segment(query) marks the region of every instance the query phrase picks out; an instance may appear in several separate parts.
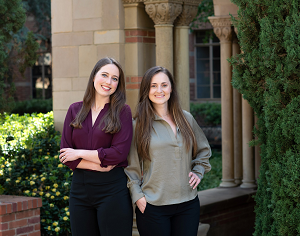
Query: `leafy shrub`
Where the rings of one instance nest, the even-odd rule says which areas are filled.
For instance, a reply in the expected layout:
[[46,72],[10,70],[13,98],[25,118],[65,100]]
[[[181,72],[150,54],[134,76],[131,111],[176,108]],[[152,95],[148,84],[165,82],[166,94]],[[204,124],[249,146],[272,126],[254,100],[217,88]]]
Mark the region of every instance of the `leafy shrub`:
[[190,111],[200,126],[212,126],[221,125],[221,104],[217,103],[191,103],[190,106]]
[[44,99],[46,100],[40,99],[33,99],[31,100],[30,100],[15,102],[14,109],[13,107],[12,113],[16,113],[20,115],[27,113],[31,114],[32,113],[46,113],[52,111],[52,99]]
[[0,143],[2,148],[2,152],[0,160],[1,169],[0,174],[0,183],[4,194],[15,195],[22,195],[42,198],[43,205],[41,209],[41,227],[42,235],[70,235],[69,213],[68,208],[68,202],[72,172],[64,165],[59,162],[58,157],[61,136],[55,131],[53,123],[53,112],[45,114],[36,114],[20,116],[15,114],[9,115],[6,114],[5,119],[0,129]]
[[233,76],[232,85],[241,92],[254,110],[258,118],[258,129],[255,129],[255,133],[258,137],[258,141],[251,144],[259,144],[261,148],[261,159],[260,176],[258,180],[258,189],[255,197],[256,209],[255,236],[264,236],[268,235],[285,236],[300,235],[300,115],[300,49],[299,45],[300,33],[299,27],[300,17],[299,13],[300,7],[298,0],[259,0],[255,1],[231,0],[239,7],[238,20],[233,22],[238,30],[238,36],[241,48],[243,52],[231,59],[233,66]]

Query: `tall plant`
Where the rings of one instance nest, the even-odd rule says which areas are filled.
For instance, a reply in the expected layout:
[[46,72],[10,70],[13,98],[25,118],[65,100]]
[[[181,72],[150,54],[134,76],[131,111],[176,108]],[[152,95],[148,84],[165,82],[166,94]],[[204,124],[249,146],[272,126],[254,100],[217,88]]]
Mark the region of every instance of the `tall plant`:
[[253,143],[261,146],[261,155],[262,161],[258,183],[258,190],[256,196],[256,223],[254,236],[273,235],[300,235],[300,229],[300,111],[300,48],[299,44],[300,38],[300,13],[300,2],[296,0],[257,0],[253,1],[241,0],[231,0],[239,7],[238,20],[235,20],[235,24],[238,29],[238,37],[242,53],[231,59],[233,67],[233,86],[239,90],[248,101],[254,110],[258,118],[258,129],[254,130],[258,138],[257,143]]
[[0,1],[0,112],[2,115],[4,111],[9,111],[12,109],[14,88],[13,81],[15,75],[19,73],[24,74],[26,68],[32,65],[36,60],[36,52],[39,46],[36,42],[33,34],[23,27],[26,17],[26,13],[21,0],[11,0],[9,1]]

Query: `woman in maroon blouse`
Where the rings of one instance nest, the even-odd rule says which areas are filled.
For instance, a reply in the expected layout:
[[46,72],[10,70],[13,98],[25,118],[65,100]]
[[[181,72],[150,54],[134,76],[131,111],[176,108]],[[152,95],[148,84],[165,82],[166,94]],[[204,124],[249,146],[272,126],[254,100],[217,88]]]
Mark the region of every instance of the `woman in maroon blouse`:
[[133,216],[130,196],[126,186],[127,180],[123,169],[128,165],[127,156],[130,148],[132,137],[132,119],[130,107],[125,104],[125,84],[124,75],[120,65],[117,61],[111,58],[103,58],[97,62],[91,73],[85,93],[83,101],[72,104],[69,108],[65,119],[61,142],[60,161],[73,170],[73,178],[71,187],[69,204],[72,236],[123,236],[132,235],[132,220]]

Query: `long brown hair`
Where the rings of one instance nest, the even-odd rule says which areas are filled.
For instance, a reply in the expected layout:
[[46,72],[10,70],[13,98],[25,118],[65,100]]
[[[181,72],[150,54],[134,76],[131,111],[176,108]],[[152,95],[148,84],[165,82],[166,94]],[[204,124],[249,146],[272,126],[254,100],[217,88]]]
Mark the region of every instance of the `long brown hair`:
[[172,75],[167,69],[162,67],[157,66],[151,68],[147,70],[142,80],[139,93],[139,100],[135,116],[136,121],[136,125],[134,143],[136,145],[138,154],[141,157],[145,160],[150,160],[149,149],[151,137],[152,123],[155,116],[155,110],[149,98],[149,94],[151,83],[153,76],[159,73],[163,73],[167,75],[170,81],[172,90],[170,97],[168,101],[168,109],[170,114],[172,115],[182,134],[183,141],[185,145],[187,150],[189,149],[192,141],[193,149],[193,157],[197,156],[197,144],[195,136],[191,126],[184,115],[181,107],[179,101],[179,99],[175,83]]
[[103,129],[107,133],[112,133],[110,134],[117,133],[121,128],[121,123],[119,115],[122,109],[125,104],[126,99],[124,74],[120,64],[115,59],[106,57],[99,60],[94,67],[90,75],[86,90],[83,99],[83,104],[80,111],[77,114],[74,120],[70,125],[75,128],[82,128],[82,123],[85,119],[90,111],[91,107],[95,100],[94,78],[98,71],[104,66],[109,64],[113,64],[118,67],[119,71],[119,82],[116,91],[110,95],[110,106],[108,111],[101,120],[99,128],[104,121],[105,125]]

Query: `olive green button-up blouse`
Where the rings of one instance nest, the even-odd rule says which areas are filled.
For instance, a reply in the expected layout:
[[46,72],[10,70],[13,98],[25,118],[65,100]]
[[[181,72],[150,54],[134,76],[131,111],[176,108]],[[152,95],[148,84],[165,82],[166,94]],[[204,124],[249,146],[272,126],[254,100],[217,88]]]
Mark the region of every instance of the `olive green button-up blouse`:
[[[194,172],[201,180],[205,173],[209,172],[211,168],[209,161],[211,154],[211,150],[207,140],[203,132],[196,122],[192,115],[184,110],[185,115],[193,130],[197,141],[198,149],[198,154],[193,160],[192,155],[192,144],[188,151],[183,142],[180,130],[177,127],[177,135],[175,136],[170,125],[160,117],[156,115],[153,124],[153,129],[151,133],[151,138],[149,150],[151,161],[145,160],[138,156],[134,142],[131,143],[131,147],[128,158],[128,167],[125,168],[125,172],[128,178],[128,185],[131,195],[133,204],[139,199],[145,196],[148,203],[155,205],[167,205],[181,203],[194,199],[197,195],[197,189],[192,189],[189,184],[189,172]],[[134,132],[135,134],[135,121],[133,121]]]

